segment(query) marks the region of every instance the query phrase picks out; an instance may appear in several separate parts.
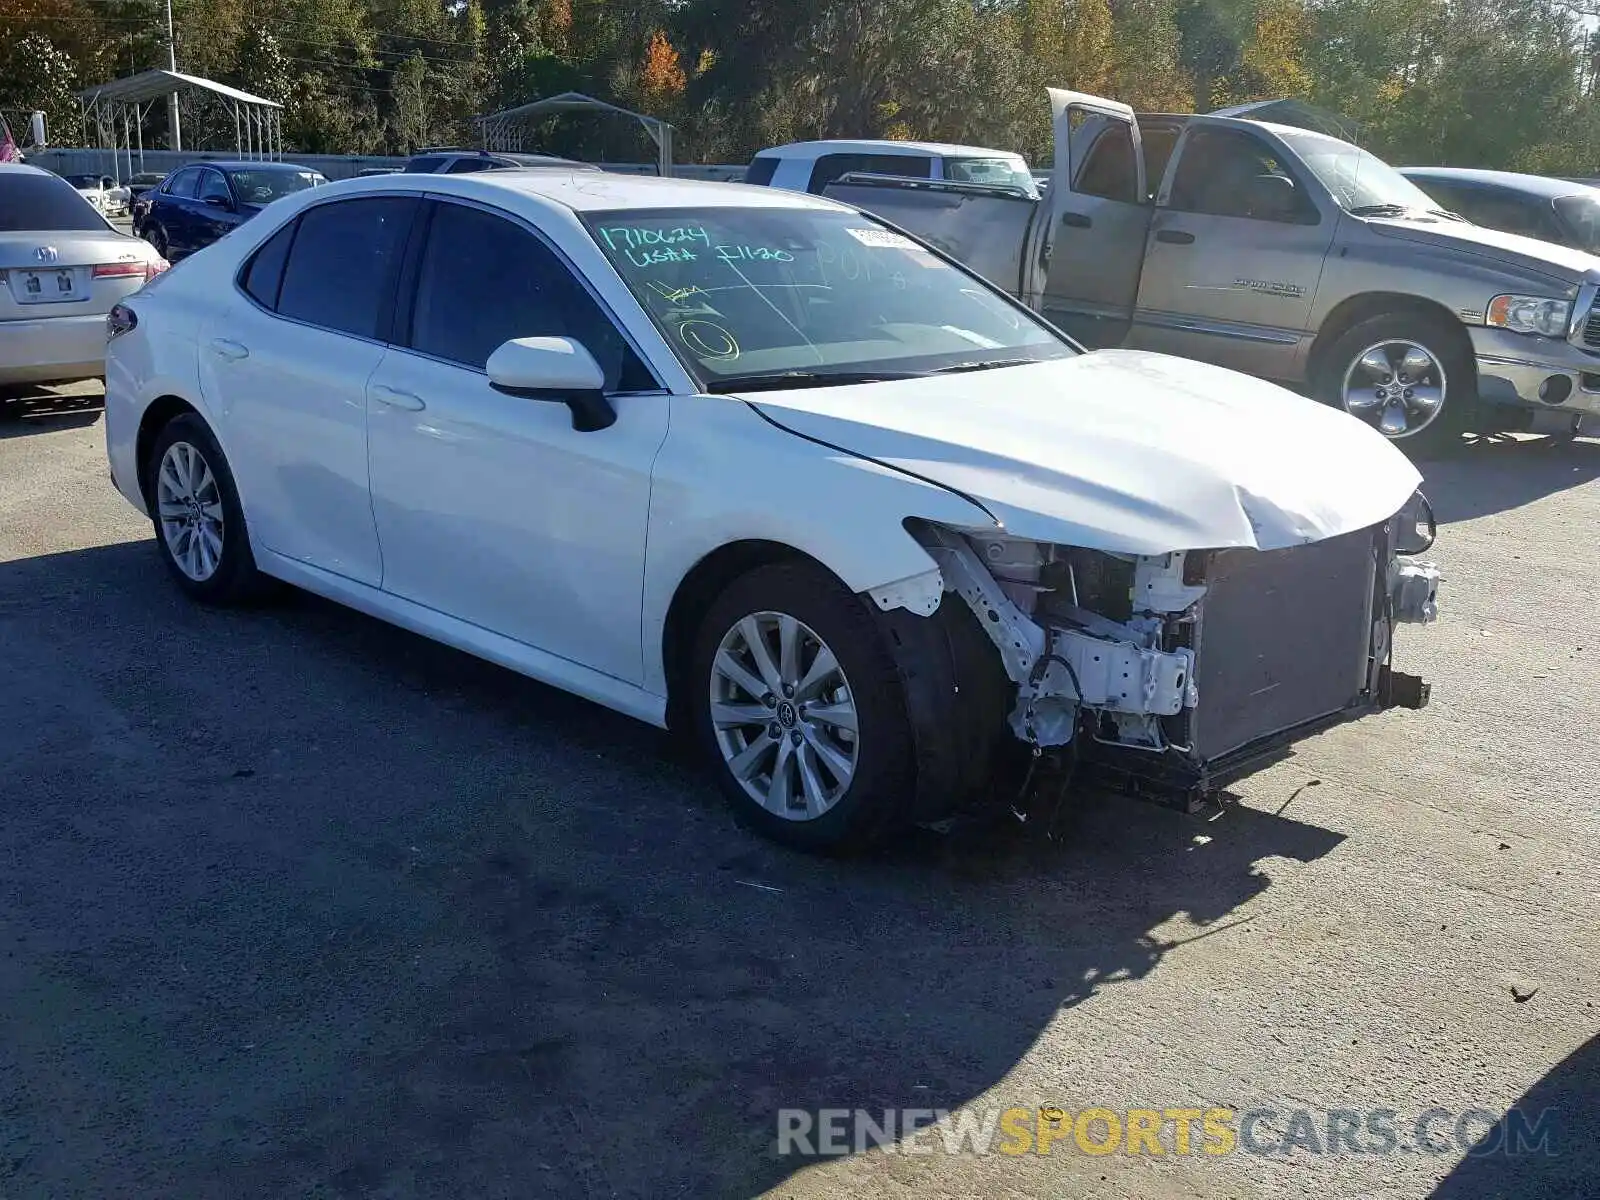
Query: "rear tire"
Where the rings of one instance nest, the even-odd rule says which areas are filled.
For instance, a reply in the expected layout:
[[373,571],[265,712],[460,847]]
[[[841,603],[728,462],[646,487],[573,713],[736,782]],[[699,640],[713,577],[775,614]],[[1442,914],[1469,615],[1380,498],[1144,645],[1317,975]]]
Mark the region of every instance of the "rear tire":
[[[1384,313],[1359,322],[1337,338],[1325,353],[1314,393],[1323,402],[1352,414],[1375,428],[1410,456],[1425,456],[1453,446],[1468,427],[1476,404],[1476,373],[1470,347],[1460,326],[1426,312]],[[1425,403],[1436,394],[1438,403],[1429,410]]]
[[700,626],[683,684],[697,740],[738,820],[777,842],[811,852],[851,853],[878,843],[908,823],[916,782],[916,759],[903,688],[873,610],[813,563],[790,561],[761,566],[734,581],[711,605]]
[[210,605],[231,605],[253,599],[263,591],[265,580],[256,568],[234,480],[223,453],[205,422],[195,413],[184,413],[174,418],[157,435],[142,469],[159,553],[179,586],[193,599]]
[[162,258],[170,261],[170,245],[164,229],[160,225],[147,226],[143,236]]

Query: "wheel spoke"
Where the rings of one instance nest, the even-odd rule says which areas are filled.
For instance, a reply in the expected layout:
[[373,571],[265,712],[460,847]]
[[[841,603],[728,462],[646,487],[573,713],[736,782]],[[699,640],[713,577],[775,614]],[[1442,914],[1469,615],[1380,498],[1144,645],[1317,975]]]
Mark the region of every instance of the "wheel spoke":
[[795,756],[808,818],[814,819],[822,814],[828,806],[826,791],[817,770],[816,751],[810,743],[803,743]]
[[779,652],[780,656],[778,669],[781,682],[788,684],[793,684],[799,681],[801,673],[799,666],[799,624],[796,618],[781,613],[778,618]]
[[185,496],[183,484],[178,474],[177,460],[174,453],[170,452],[162,461],[160,476],[160,483],[174,500],[181,500]]
[[191,577],[198,579],[203,577],[201,541],[197,531],[191,528],[188,544],[186,560],[189,565]]
[[1357,361],[1357,366],[1375,381],[1380,381],[1393,372],[1393,368],[1386,354],[1380,349],[1373,349],[1364,354]]
[[795,688],[795,698],[800,701],[806,701],[820,694],[828,683],[841,674],[837,661],[826,645],[821,645],[804,677]]
[[776,744],[772,741],[761,737],[752,740],[742,751],[728,760],[727,765],[734,776],[742,782],[750,783],[758,773],[763,760]]
[[1428,376],[1434,366],[1433,358],[1421,348],[1416,346],[1410,346],[1405,348],[1398,365],[1398,372],[1404,375],[1408,382],[1414,383]]
[[747,616],[740,621],[739,629],[762,680],[766,683],[766,691],[776,694],[781,692],[781,680],[776,666],[773,661],[765,636],[754,616]]
[[837,703],[806,708],[805,717],[809,721],[822,723],[853,733],[857,732],[857,716],[854,704],[848,700]]
[[1412,387],[1410,396],[1407,401],[1407,406],[1423,415],[1429,414],[1438,408],[1443,402],[1443,392],[1439,387],[1427,385]]
[[751,698],[758,699],[769,691],[764,683],[744,667],[726,648],[718,652],[713,669],[719,674],[745,692]]
[[194,489],[194,495],[197,500],[206,494],[208,490],[215,496],[215,482],[208,466],[203,459],[196,456],[199,470],[199,478]]
[[849,757],[829,740],[826,735],[814,729],[805,729],[803,733],[804,739],[812,748],[836,782],[841,788],[848,784],[853,774],[853,763]]
[[224,518],[223,511],[220,501],[202,504],[201,509],[203,515],[220,528]]
[[720,729],[738,728],[759,725],[764,726],[772,720],[772,713],[762,704],[751,704],[712,703],[712,718],[715,726]]
[[206,570],[208,574],[214,570],[220,561],[223,547],[222,539],[208,526],[201,526],[200,531],[200,538],[206,561]]
[[1385,435],[1394,436],[1405,433],[1409,427],[1404,407],[1398,403],[1389,403],[1385,407],[1379,420],[1378,427]]
[[188,512],[187,505],[174,501],[160,501],[158,505],[160,516],[165,520],[182,520]]
[[776,814],[785,815],[792,806],[795,757],[791,743],[786,737],[776,742],[777,755],[772,771],[766,798],[766,807]]

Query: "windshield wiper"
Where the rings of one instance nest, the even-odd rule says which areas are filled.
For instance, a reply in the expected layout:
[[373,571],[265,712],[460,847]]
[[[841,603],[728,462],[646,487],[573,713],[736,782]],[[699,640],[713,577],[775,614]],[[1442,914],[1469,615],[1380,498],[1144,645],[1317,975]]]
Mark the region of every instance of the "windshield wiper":
[[822,372],[796,371],[721,377],[708,387],[708,393],[717,394],[849,385],[925,377],[931,373],[924,371],[891,370]]
[[1381,203],[1355,206],[1348,210],[1352,215],[1363,216],[1378,216],[1403,215],[1414,210],[1407,206],[1395,203]]
[[978,371],[1035,363],[1045,360],[1033,358],[1015,358],[1011,359],[984,360],[960,363],[936,369],[933,374],[960,373]]
[[1464,223],[1470,223],[1470,221],[1461,214],[1446,210],[1436,208],[1427,210],[1430,215],[1438,216],[1451,220]]

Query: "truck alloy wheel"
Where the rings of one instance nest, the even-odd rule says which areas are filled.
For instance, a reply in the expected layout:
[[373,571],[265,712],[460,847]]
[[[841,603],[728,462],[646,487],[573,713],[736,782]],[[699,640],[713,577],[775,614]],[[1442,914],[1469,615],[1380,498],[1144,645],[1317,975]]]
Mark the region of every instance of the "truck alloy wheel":
[[1344,372],[1341,401],[1345,410],[1375,426],[1390,438],[1402,438],[1415,435],[1434,422],[1443,412],[1449,380],[1437,354],[1424,345],[1404,338],[1392,338],[1371,345],[1359,353]]

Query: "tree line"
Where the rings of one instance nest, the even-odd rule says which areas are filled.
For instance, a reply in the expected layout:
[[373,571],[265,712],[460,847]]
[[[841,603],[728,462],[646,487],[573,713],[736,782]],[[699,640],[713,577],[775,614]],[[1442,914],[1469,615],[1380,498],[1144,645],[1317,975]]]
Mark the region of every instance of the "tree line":
[[[582,91],[672,121],[679,160],[739,163],[764,145],[831,136],[938,139],[1019,150],[1041,166],[1052,157],[1046,84],[1109,95],[1145,111],[1202,111],[1259,98],[1296,97],[1339,113],[1358,127],[1363,144],[1395,162],[1497,167],[1553,174],[1600,175],[1600,0],[173,0],[178,67],[283,103],[285,145],[305,152],[403,154],[425,145],[470,142],[472,116],[566,90]],[[44,109],[60,144],[87,139],[74,95],[84,86],[167,63],[161,0],[0,0],[0,110]],[[652,158],[639,130],[621,122],[566,118],[531,131],[538,149],[616,161]],[[185,112],[187,137],[232,146],[233,119],[196,102]],[[156,104],[145,120],[146,145],[162,144],[165,110]]]

